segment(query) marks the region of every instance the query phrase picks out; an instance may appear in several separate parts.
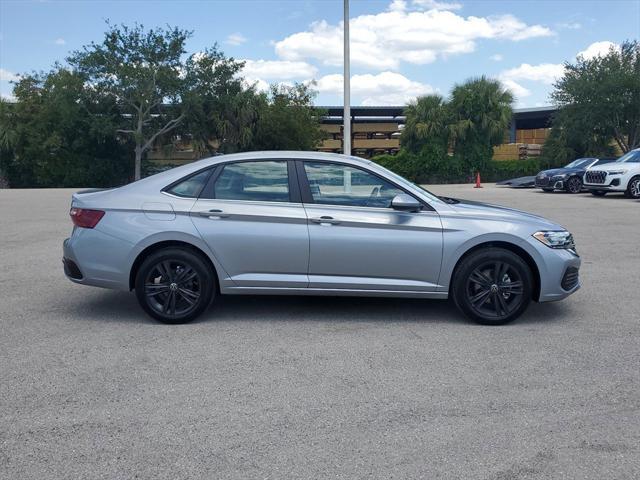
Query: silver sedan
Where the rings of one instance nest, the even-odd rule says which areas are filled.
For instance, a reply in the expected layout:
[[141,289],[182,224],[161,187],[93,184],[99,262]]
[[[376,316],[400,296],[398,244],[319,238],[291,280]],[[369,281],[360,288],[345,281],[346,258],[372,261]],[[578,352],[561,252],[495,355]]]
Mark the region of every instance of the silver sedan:
[[242,294],[384,296],[441,299],[452,297],[462,313],[482,324],[502,324],[519,317],[531,301],[545,302],[563,299],[578,289],[580,261],[571,234],[559,225],[537,216],[503,207],[439,197],[372,162],[355,157],[309,152],[251,152],[204,159],[115,189],[74,193],[70,213],[74,226],[72,235],[64,241],[63,262],[66,276],[76,283],[135,292],[142,308],[153,317],[165,323],[183,323],[198,317],[220,294]]

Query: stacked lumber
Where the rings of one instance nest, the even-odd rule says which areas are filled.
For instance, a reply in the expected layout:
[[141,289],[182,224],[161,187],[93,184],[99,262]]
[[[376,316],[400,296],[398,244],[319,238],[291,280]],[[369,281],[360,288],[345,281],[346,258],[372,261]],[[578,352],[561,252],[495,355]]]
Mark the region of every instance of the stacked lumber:
[[548,136],[551,129],[548,128],[541,128],[537,129],[520,129],[516,130],[516,143],[532,144],[536,144],[543,145]]

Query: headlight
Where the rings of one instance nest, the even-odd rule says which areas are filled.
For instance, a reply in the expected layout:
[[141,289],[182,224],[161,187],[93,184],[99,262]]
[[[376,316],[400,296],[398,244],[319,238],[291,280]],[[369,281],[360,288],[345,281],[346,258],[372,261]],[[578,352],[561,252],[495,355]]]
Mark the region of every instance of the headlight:
[[612,171],[606,172],[610,175],[623,175],[627,173],[627,170],[615,170],[617,171]]
[[553,179],[563,179],[568,175],[566,174],[557,174],[559,175],[554,175]]
[[558,249],[567,249],[576,252],[574,240],[572,234],[567,231],[540,231],[533,234],[533,237],[551,248]]

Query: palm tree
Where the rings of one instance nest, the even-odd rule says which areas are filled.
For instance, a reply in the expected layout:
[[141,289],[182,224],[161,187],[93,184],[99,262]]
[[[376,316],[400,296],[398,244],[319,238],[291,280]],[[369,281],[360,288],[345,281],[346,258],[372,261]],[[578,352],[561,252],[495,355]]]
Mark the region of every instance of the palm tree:
[[454,87],[449,104],[451,123],[449,128],[454,147],[454,151],[473,168],[481,168],[492,156],[492,147],[502,143],[507,132],[512,116],[513,95],[498,81],[481,76]]
[[403,147],[412,152],[416,153],[425,145],[429,143],[446,146],[448,140],[447,117],[446,105],[444,99],[440,95],[435,94],[419,97],[405,108],[406,122],[401,137],[401,142]]

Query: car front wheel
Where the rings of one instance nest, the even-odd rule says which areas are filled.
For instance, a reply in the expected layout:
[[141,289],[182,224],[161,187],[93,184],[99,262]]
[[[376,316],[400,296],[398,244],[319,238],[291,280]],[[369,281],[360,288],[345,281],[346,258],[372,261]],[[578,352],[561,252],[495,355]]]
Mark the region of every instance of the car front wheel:
[[640,176],[634,176],[629,182],[626,193],[628,197],[636,199],[640,199]]
[[519,317],[526,309],[532,298],[534,281],[530,268],[523,259],[516,254],[508,250],[500,248],[486,248],[474,252],[464,259],[458,267],[454,275],[452,286],[452,294],[457,307],[468,317],[478,323],[488,325],[498,325],[507,323]]
[[135,282],[135,290],[138,301],[143,309],[152,317],[164,323],[175,324],[189,322],[201,314],[209,305],[215,294],[215,277],[210,266],[199,254],[187,249],[173,247],[154,252],[145,259],[138,270]]
[[567,182],[566,187],[566,191],[573,194],[580,193],[582,189],[582,182],[580,178],[578,177],[571,177]]

